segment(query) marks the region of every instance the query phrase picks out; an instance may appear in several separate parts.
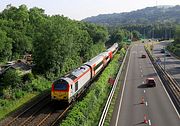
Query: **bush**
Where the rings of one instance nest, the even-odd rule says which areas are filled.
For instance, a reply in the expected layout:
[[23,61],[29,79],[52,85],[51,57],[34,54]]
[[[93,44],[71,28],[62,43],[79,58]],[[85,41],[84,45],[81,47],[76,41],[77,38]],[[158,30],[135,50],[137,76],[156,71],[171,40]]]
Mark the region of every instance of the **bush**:
[[9,69],[8,72],[7,70],[3,76],[2,80],[5,85],[5,87],[11,86],[13,88],[20,86],[22,84],[22,80],[20,76],[19,75],[16,70],[12,69]]
[[26,82],[27,81],[32,82],[33,78],[34,80],[34,75],[32,73],[28,73],[23,76],[23,81]]
[[176,48],[174,51],[175,55],[179,56],[180,58],[180,48]]
[[32,82],[28,84],[28,90],[36,91],[41,92],[51,87],[51,83],[44,78],[39,76],[38,75],[37,79],[32,80]]
[[18,99],[24,96],[24,92],[21,90],[17,90],[15,93],[15,98]]

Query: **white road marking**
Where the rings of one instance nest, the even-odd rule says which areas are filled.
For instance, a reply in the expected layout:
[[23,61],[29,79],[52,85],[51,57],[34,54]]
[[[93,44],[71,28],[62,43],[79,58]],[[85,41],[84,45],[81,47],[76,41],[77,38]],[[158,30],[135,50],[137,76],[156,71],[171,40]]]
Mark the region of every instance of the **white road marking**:
[[148,104],[146,101],[145,103],[146,107]]
[[126,83],[127,78],[127,74],[129,70],[129,66],[131,58],[131,54],[130,52],[129,60],[126,73],[125,78],[123,85],[122,93],[119,104],[118,113],[117,114],[115,126],[119,125],[118,124],[118,121],[121,108],[122,101],[124,93],[124,91]]
[[[178,117],[179,118],[180,118],[180,114],[178,112],[176,108],[169,95],[167,92],[166,88],[164,87],[163,83],[160,78],[157,72],[154,67],[153,65],[153,69],[154,70],[160,82],[163,87],[163,88],[165,91],[172,105],[175,110]],[[154,65],[152,63],[150,59],[149,59],[151,64]]]
[[143,84],[145,84],[144,80],[142,83]]
[[151,124],[151,120],[148,120],[149,124],[150,126]]
[[141,71],[142,73],[142,70]]
[[140,76],[143,77],[143,75]]
[[144,94],[146,92],[144,89]]

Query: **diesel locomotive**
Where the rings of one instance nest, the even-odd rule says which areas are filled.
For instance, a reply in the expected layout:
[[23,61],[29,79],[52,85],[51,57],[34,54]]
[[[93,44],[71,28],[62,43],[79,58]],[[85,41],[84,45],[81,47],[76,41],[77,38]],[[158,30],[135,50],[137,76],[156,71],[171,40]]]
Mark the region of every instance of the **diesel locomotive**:
[[104,52],[101,53],[85,63],[81,66],[70,73],[53,82],[51,90],[51,99],[54,101],[59,101],[63,102],[70,103],[76,99],[89,85],[90,84],[89,82],[98,75],[103,68],[110,62],[116,52],[117,52],[118,48],[118,44],[116,43],[113,44],[113,45]]

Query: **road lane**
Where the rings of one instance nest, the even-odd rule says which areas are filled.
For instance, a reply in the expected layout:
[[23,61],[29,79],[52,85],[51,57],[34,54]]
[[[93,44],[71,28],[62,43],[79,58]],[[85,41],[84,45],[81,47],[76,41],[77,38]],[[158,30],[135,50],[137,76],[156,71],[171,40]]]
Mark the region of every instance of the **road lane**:
[[[180,122],[180,120],[167,95],[164,90],[162,85],[159,79],[154,70],[150,60],[147,58],[143,59],[139,57],[143,54],[147,55],[142,44],[136,45],[138,44],[132,46],[129,65],[129,68],[127,76],[126,85],[124,91],[124,95],[120,95],[124,97],[122,97],[122,102],[121,107],[119,110],[119,107],[115,108],[114,113],[115,114],[117,114],[117,111],[120,110],[120,112],[119,116],[117,115],[113,115],[113,117],[110,124],[112,126],[123,126],[144,125],[148,125],[146,124],[144,124],[144,115],[146,115],[148,124],[149,125],[158,126],[179,126]],[[145,84],[146,83],[145,81],[147,77],[154,77],[157,84],[157,87],[153,88],[147,88]],[[141,104],[142,101],[144,101],[144,104]],[[117,122],[117,125],[116,124],[115,122]],[[120,102],[115,102],[118,103]]]
[[165,68],[167,72],[171,75],[172,75],[172,76],[180,85],[180,60],[175,57],[171,56],[172,57],[167,57],[166,58],[165,53],[161,53],[161,49],[162,49],[168,45],[170,43],[168,42],[162,42],[158,44],[154,44],[154,50],[153,52],[154,56],[159,57],[161,60],[161,65],[164,69],[164,57],[165,59]]

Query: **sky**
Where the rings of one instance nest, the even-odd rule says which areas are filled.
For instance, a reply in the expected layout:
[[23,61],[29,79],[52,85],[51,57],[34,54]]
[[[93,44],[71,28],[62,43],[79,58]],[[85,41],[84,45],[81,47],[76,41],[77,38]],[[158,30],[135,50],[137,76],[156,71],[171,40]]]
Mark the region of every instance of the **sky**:
[[58,15],[63,15],[72,19],[79,20],[81,20],[87,17],[94,16],[96,16],[100,14],[107,14],[114,13],[129,12],[134,10],[141,9],[146,7],[150,7],[158,5],[180,5],[180,0],[0,0],[0,12],[7,7],[5,6],[9,4],[10,4],[17,7],[23,4],[27,5],[28,8],[37,7],[44,9],[46,14],[51,15],[60,14]]

